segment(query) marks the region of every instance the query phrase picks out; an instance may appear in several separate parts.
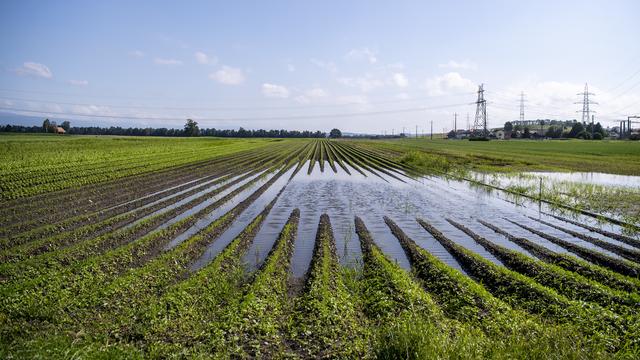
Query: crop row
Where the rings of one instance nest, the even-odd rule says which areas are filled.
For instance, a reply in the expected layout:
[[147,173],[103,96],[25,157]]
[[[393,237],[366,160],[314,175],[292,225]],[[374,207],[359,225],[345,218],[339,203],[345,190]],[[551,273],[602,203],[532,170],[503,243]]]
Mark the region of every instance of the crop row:
[[[36,196],[30,201],[23,201],[19,204],[2,210],[7,224],[28,220],[56,221],[71,214],[75,214],[85,212],[89,209],[103,209],[129,200],[135,196],[151,194],[171,187],[177,184],[190,181],[210,174],[223,168],[235,169],[245,161],[260,161],[260,157],[270,153],[258,151],[245,151],[231,156],[221,156],[213,159],[175,167],[168,170],[147,173],[97,185],[93,184],[79,189],[69,189],[58,192]],[[271,154],[283,151],[281,150],[270,152]],[[57,217],[50,217],[53,213]]]
[[[152,196],[145,197],[138,201],[130,201],[122,205],[111,206],[105,209],[69,218],[51,225],[45,225],[38,228],[34,227],[40,224],[50,224],[53,215],[29,222],[25,222],[15,225],[13,228],[17,230],[27,230],[12,238],[8,239],[6,242],[13,244],[22,242],[21,238],[36,238],[42,234],[47,233],[72,230],[84,224],[92,222],[96,222],[121,214],[132,211],[145,205],[157,201],[163,202],[167,200],[171,193],[176,193],[183,190],[191,188],[191,190],[184,192],[179,197],[172,199],[175,201],[193,194],[207,187],[211,180],[222,175],[231,175],[238,174],[241,170],[249,165],[253,164],[254,160],[258,160],[262,165],[258,166],[257,170],[264,168],[278,159],[279,154],[262,157],[257,159],[251,158],[244,160],[240,159],[234,169],[224,163],[220,164],[218,168],[208,176],[197,181],[189,184],[185,187],[174,188],[170,190],[157,193]],[[66,213],[64,210],[56,212],[49,210],[56,215],[53,219],[59,218]],[[135,196],[136,189],[123,192],[130,197]],[[63,204],[59,206],[65,210],[68,205]],[[114,203],[119,204],[122,200],[115,199]],[[4,231],[11,234],[10,228]],[[204,183],[201,187],[197,185]]]

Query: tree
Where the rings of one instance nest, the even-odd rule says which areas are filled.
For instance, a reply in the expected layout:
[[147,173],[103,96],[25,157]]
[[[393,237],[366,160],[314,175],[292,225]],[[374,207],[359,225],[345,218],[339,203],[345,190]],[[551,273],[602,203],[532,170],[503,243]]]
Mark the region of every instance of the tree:
[[50,126],[51,124],[48,118],[43,121],[43,126],[42,124],[43,129],[45,132],[49,132]]
[[68,132],[71,126],[70,127],[70,122],[68,121],[64,121],[60,126],[67,132]]
[[329,138],[341,138],[342,136],[342,134],[340,130],[336,128],[335,128],[330,131]]
[[511,122],[507,121],[504,125],[504,131],[507,132],[511,132],[513,129],[513,124]]
[[594,131],[594,140],[595,138],[595,134],[600,134],[600,139],[604,138],[607,134],[606,130],[602,127],[602,126],[599,122],[595,124]]
[[546,137],[553,138],[558,138],[562,136],[562,128],[554,125],[555,126],[550,126],[547,130],[545,134]]
[[575,123],[574,123],[569,133],[569,137],[572,138],[578,138],[581,133],[585,132],[585,128],[583,124],[581,122],[577,122]]
[[199,135],[199,131],[198,124],[197,122],[191,119],[187,119],[187,121],[185,125],[184,126],[184,132],[186,136],[197,136]]
[[529,127],[525,127],[524,130],[522,137],[527,139],[530,138],[531,135]]

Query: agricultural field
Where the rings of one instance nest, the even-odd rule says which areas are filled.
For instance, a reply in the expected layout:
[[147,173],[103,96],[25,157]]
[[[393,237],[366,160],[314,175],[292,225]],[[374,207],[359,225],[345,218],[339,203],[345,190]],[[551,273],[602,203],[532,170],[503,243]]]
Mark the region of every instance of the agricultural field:
[[[486,179],[488,168],[462,168],[461,150],[433,149],[438,143],[281,139],[166,139],[10,136],[1,138],[0,213],[0,358],[17,358],[333,358],[428,359],[432,358],[571,359],[638,358],[640,351],[640,224],[611,210],[535,195],[519,177]],[[636,147],[611,149],[619,158],[615,173],[632,175],[640,165]],[[531,149],[537,170],[562,167],[539,159],[548,159],[541,149]],[[589,159],[588,151],[577,144],[573,157]],[[484,153],[500,152],[491,141]]]

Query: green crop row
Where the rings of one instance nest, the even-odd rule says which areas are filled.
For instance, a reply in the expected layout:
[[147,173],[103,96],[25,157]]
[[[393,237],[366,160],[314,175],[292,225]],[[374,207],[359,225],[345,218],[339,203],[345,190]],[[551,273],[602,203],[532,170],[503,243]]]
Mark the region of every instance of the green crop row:
[[449,239],[431,225],[422,219],[418,219],[419,223],[456,258],[463,268],[473,277],[482,283],[492,294],[513,306],[534,314],[539,314],[554,322],[572,324],[580,328],[582,332],[597,340],[606,342],[609,351],[637,351],[640,339],[637,337],[640,325],[634,317],[623,318],[595,304],[571,300],[523,275],[499,266],[459,245]]
[[504,230],[492,224],[482,220],[477,220],[483,225],[487,227],[523,248],[533,255],[545,262],[556,265],[562,268],[576,273],[590,279],[598,282],[611,288],[627,292],[636,293],[640,292],[640,281],[620,274],[570,255],[556,253],[525,238],[513,236]]
[[621,274],[635,278],[640,277],[640,266],[629,261],[621,259],[617,259],[596,251],[582,247],[530,227],[510,220],[508,221],[553,243],[562,247],[573,253],[574,253],[593,263],[610,269]]
[[640,305],[640,296],[613,290],[594,281],[555,265],[549,264],[535,260],[523,254],[496,244],[477,234],[465,226],[447,218],[448,222],[465,233],[498,259],[508,268],[531,278],[542,285],[553,289],[571,299],[587,301],[596,303],[605,308],[609,308],[614,311],[623,314],[633,314]]

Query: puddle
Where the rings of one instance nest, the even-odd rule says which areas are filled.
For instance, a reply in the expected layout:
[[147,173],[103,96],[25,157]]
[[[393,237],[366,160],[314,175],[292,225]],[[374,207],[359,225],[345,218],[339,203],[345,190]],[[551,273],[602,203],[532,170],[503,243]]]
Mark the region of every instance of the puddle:
[[250,224],[259,213],[263,211],[266,206],[276,197],[278,193],[287,183],[295,168],[296,167],[292,167],[269,187],[268,189],[255,200],[253,204],[243,211],[236,219],[231,226],[209,245],[202,256],[191,265],[190,270],[196,271],[207,265],[214,258]]
[[[235,238],[280,190],[284,189],[243,258],[249,270],[255,270],[263,263],[293,209],[300,208],[300,220],[291,263],[292,277],[304,277],[311,261],[320,214],[328,213],[332,225],[338,256],[343,265],[356,266],[362,262],[359,240],[355,232],[354,216],[362,218],[376,243],[389,258],[405,269],[409,269],[410,264],[400,244],[384,222],[383,217],[388,216],[410,237],[420,246],[450,266],[462,271],[458,263],[415,219],[420,218],[430,223],[456,243],[499,265],[500,261],[464,233],[445,220],[449,218],[462,224],[478,234],[502,246],[527,254],[527,251],[477,222],[478,218],[487,221],[516,236],[524,237],[557,253],[568,253],[564,249],[507,221],[515,221],[581,246],[599,251],[615,258],[619,256],[573,236],[535,221],[527,217],[542,218],[546,221],[625,247],[630,246],[542,214],[553,211],[548,206],[528,200],[515,200],[502,192],[480,187],[464,182],[437,177],[406,178],[404,182],[380,172],[375,175],[363,169],[364,175],[345,163],[349,175],[340,165],[333,171],[326,160],[323,165],[326,171],[320,171],[320,164],[314,164],[312,174],[306,174],[311,162],[307,161],[296,175],[289,180],[293,167],[239,217],[231,227],[210,245],[203,257],[194,263],[191,269],[196,270],[207,264]],[[607,230],[618,233],[621,229],[608,226]],[[208,218],[201,220],[208,225],[214,219]],[[592,219],[583,219],[587,223],[594,225]]]
[[[207,176],[199,178],[167,188],[154,192],[150,194],[109,207],[101,211],[106,211],[133,203],[163,193],[169,192],[174,189],[191,184],[198,182],[211,176]],[[187,192],[192,189],[197,185],[192,186],[180,192],[153,202],[152,204],[145,207],[151,206],[157,203],[174,197]],[[207,181],[200,184],[200,186],[208,184],[220,178],[221,177],[214,177],[211,181]],[[136,210],[144,207],[141,207],[133,210]]]
[[[260,178],[239,193],[232,197],[203,217],[197,220],[195,224],[169,242],[166,246],[164,250],[168,250],[174,247],[193,236],[210,225],[236,206],[249,197],[258,189],[276,175],[277,170]],[[248,182],[245,182],[224,194],[217,196],[219,200]]]
[[[167,221],[154,230],[162,230],[180,221],[189,216],[194,214],[210,205],[247,183],[259,176],[261,174],[255,174],[233,185],[222,191],[203,201],[191,208],[179,214],[175,217]],[[151,215],[159,214],[187,203],[190,201],[216,190],[225,184],[238,178],[237,177],[226,182],[213,186],[211,190],[204,191],[179,201],[180,205],[173,204],[171,207],[165,208],[158,211]],[[243,175],[239,175],[240,178]],[[133,224],[128,225],[132,226]]]

